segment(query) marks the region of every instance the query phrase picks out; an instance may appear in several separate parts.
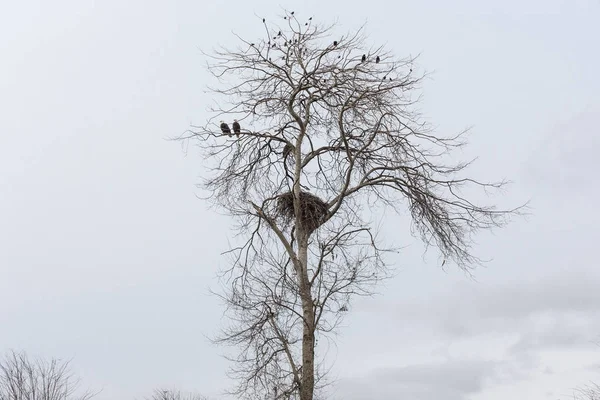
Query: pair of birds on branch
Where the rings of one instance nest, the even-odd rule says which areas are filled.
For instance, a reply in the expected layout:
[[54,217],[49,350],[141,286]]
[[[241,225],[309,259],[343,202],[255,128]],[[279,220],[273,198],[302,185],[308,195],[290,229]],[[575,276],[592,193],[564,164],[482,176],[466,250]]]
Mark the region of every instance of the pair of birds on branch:
[[[363,54],[361,60],[361,62],[366,62],[367,58],[366,54]],[[375,60],[376,63],[379,63],[381,61],[380,56],[377,56]]]
[[[228,125],[228,124],[223,121],[221,121],[220,127],[223,134],[228,134],[226,135],[232,136],[232,132]],[[239,122],[235,119],[232,125],[234,134],[235,133],[238,138],[241,132],[241,128]]]

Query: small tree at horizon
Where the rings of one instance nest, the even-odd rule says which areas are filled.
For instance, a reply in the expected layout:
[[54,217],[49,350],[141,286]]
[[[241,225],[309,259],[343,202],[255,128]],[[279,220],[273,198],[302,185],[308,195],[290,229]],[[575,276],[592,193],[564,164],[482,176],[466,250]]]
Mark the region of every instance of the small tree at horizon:
[[[316,351],[318,338],[335,331],[354,296],[372,295],[378,283],[391,275],[383,255],[397,249],[384,247],[369,214],[372,209],[391,210],[398,213],[408,210],[412,218],[411,232],[420,237],[427,247],[436,246],[442,256],[467,272],[482,261],[472,253],[472,237],[476,232],[504,225],[520,208],[500,210],[490,205],[477,205],[463,195],[460,188],[499,189],[507,182],[486,183],[461,175],[472,162],[449,163],[450,152],[464,145],[463,132],[447,138],[436,135],[415,111],[416,93],[424,76],[415,74],[414,58],[399,59],[382,47],[367,47],[361,30],[343,36],[333,35],[333,26],[325,27],[289,12],[282,18],[283,26],[270,26],[264,19],[265,36],[256,40],[241,40],[238,50],[220,49],[211,54],[208,69],[219,82],[211,90],[216,104],[206,125],[194,127],[179,139],[193,139],[204,152],[212,175],[203,183],[212,201],[235,217],[242,244],[229,250],[232,266],[225,271],[224,293],[217,294],[225,301],[230,322],[216,342],[235,346],[239,351],[233,360],[231,375],[239,385],[231,392],[241,398],[313,400],[325,384],[325,371]],[[220,121],[241,123],[240,134],[222,133]]]
[[79,382],[70,371],[69,362],[53,359],[46,361],[40,359],[32,360],[23,352],[8,351],[0,362],[0,400],[88,400],[95,396],[92,392],[78,393]]
[[208,400],[205,396],[195,393],[185,393],[179,390],[175,389],[166,389],[160,388],[154,390],[151,396],[146,400]]

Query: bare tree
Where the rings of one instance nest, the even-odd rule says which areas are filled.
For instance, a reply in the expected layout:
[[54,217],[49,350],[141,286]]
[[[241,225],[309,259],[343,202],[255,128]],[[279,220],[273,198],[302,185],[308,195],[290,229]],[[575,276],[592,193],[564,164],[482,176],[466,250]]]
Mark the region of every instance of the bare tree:
[[575,390],[573,397],[574,400],[600,400],[600,385],[596,384],[591,384],[584,387]]
[[79,382],[69,370],[69,362],[64,362],[54,359],[48,362],[41,360],[31,361],[25,353],[9,352],[0,363],[0,400],[87,400],[92,398],[93,394],[89,392],[77,394]]
[[[195,139],[204,152],[212,174],[204,183],[212,201],[237,218],[241,244],[228,251],[232,264],[224,273],[224,293],[218,294],[225,302],[231,322],[217,341],[238,348],[230,375],[240,384],[232,391],[241,398],[257,398],[313,400],[325,383],[323,365],[316,351],[318,340],[336,329],[353,296],[373,295],[377,283],[391,275],[384,255],[397,249],[384,247],[372,221],[375,212],[390,210],[399,213],[408,210],[412,217],[412,232],[419,235],[427,246],[437,246],[443,257],[467,271],[481,262],[472,252],[472,235],[480,230],[500,226],[521,209],[499,210],[493,206],[477,205],[462,194],[461,189],[499,189],[506,182],[486,183],[461,175],[471,162],[450,163],[449,152],[464,145],[463,132],[452,137],[439,137],[422,121],[414,106],[418,99],[415,94],[424,76],[413,71],[414,58],[398,59],[382,47],[366,47],[362,31],[342,36],[332,36],[332,26],[324,27],[289,12],[282,19],[283,26],[269,26],[264,19],[265,37],[255,41],[241,40],[238,50],[219,49],[210,54],[209,70],[219,82],[210,89],[216,99],[212,117],[202,126],[195,126],[179,138],[183,140]],[[239,121],[241,128],[236,136],[223,122]]]
[[179,390],[167,389],[156,389],[153,393],[151,397],[146,400],[207,400],[207,398],[201,395],[193,393],[183,393]]

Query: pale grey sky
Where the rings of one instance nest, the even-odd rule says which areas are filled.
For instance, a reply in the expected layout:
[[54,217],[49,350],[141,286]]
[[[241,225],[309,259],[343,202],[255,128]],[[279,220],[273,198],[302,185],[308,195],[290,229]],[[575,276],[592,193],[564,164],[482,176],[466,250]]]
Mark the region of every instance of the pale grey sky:
[[400,56],[421,53],[420,65],[433,73],[424,87],[421,109],[441,133],[452,133],[472,125],[471,145],[463,155],[480,157],[472,173],[478,177],[516,181],[498,203],[510,206],[531,198],[533,215],[497,232],[479,236],[478,254],[494,259],[471,280],[456,270],[441,271],[434,251],[423,258],[423,247],[410,236],[406,219],[389,217],[385,236],[407,247],[394,261],[399,275],[383,287],[381,296],[356,302],[349,313],[336,347],[330,348],[339,399],[484,400],[568,398],[571,388],[600,377],[600,348],[592,343],[600,337],[600,270],[594,248],[597,244],[600,149],[600,4],[597,0],[457,1],[329,1],[285,2],[233,0],[225,3],[194,1],[57,1],[2,2],[0,6],[0,211],[0,353],[12,348],[47,357],[73,358],[73,367],[88,388],[103,389],[98,400],[141,398],[158,385],[198,391],[217,398],[227,384],[222,349],[210,345],[204,336],[214,334],[222,319],[222,307],[206,288],[216,286],[215,273],[227,261],[218,254],[226,249],[232,220],[213,211],[195,197],[203,163],[192,149],[186,158],[178,144],[163,140],[205,120],[209,98],[202,90],[207,81],[200,49],[236,44],[231,31],[254,38],[262,29],[256,14],[274,21],[285,7],[325,23],[338,19],[341,34],[366,22],[371,41],[386,44]]

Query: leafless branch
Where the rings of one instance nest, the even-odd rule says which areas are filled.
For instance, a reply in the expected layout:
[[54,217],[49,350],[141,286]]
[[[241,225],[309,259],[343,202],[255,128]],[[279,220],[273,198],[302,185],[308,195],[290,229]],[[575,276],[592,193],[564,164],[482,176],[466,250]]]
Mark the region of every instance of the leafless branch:
[[194,393],[184,393],[179,390],[171,389],[164,389],[155,389],[152,395],[146,400],[207,400],[207,397]]
[[89,400],[95,395],[90,392],[78,393],[79,380],[75,378],[69,369],[69,363],[53,359],[48,362],[40,359],[32,360],[24,353],[11,351],[6,354],[4,359],[0,361],[0,400]]

